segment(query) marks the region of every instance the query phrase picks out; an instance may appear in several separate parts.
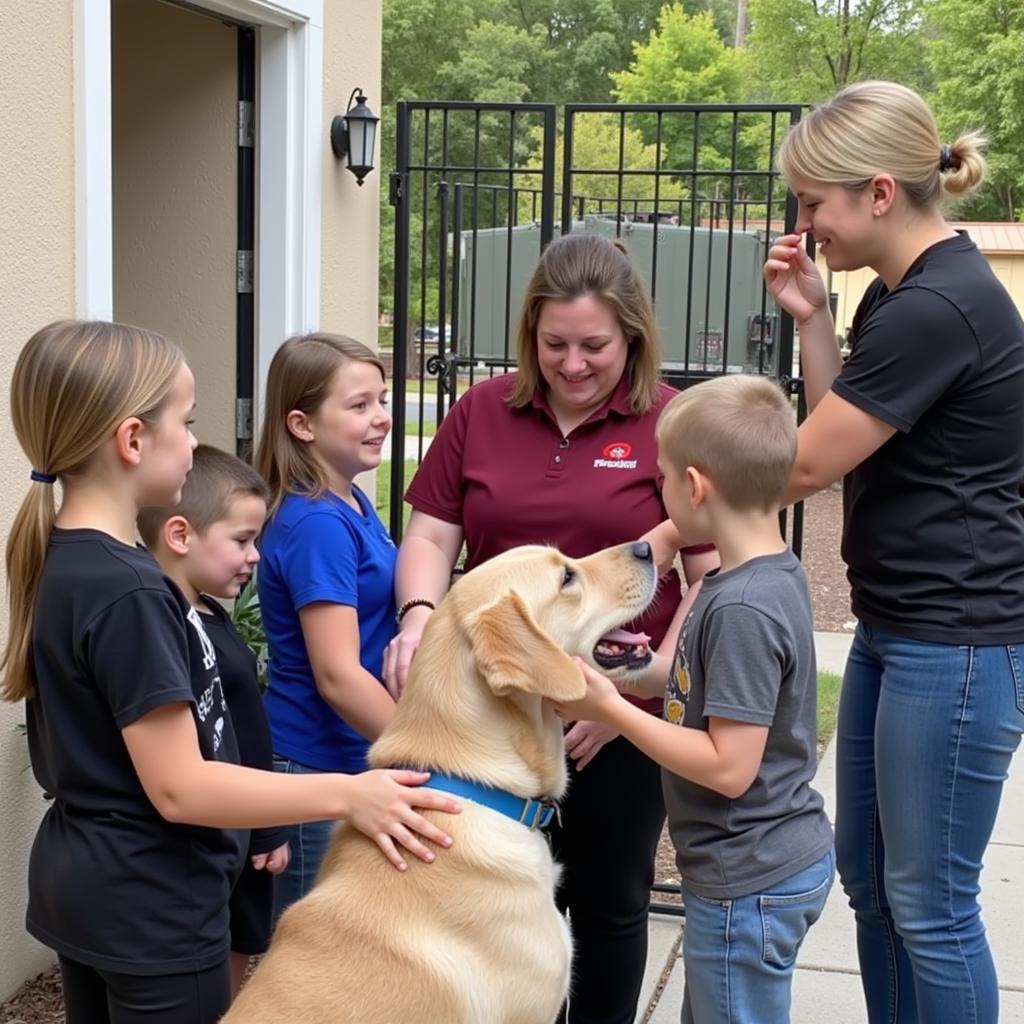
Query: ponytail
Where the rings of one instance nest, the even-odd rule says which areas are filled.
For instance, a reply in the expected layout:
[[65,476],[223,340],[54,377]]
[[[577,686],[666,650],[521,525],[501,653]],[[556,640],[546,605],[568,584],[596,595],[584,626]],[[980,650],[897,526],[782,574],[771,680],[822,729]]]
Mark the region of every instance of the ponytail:
[[6,553],[9,605],[8,643],[0,662],[0,697],[9,701],[18,701],[32,695],[32,682],[30,676],[32,623],[39,581],[49,539],[56,517],[56,510],[52,485],[33,481],[18,511],[7,540]]
[[958,137],[949,149],[949,169],[944,171],[941,176],[942,188],[945,194],[952,197],[959,197],[969,194],[979,187],[985,177],[986,165],[983,151],[988,141],[980,132],[969,132]]
[[56,514],[53,484],[75,478],[123,420],[133,416],[155,425],[170,394],[175,377],[183,361],[182,350],[158,334],[132,326],[103,322],[58,321],[39,330],[26,344],[17,358],[11,385],[11,412],[15,433],[32,466],[31,483],[17,513],[7,541],[6,558],[9,611],[7,644],[0,659],[0,698],[13,702],[33,696],[35,682],[32,647],[33,626],[39,583]]

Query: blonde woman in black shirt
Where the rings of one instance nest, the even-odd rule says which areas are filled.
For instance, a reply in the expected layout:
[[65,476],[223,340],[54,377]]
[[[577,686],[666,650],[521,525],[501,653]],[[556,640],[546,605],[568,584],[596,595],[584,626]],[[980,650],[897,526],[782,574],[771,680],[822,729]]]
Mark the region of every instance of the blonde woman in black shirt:
[[[793,128],[781,146],[778,165],[799,202],[798,233],[777,239],[764,266],[768,288],[798,324],[808,407],[788,499],[796,500],[844,479],[843,548],[858,625],[844,679],[838,726],[837,862],[842,882],[855,912],[862,979],[871,1024],[992,1024],[998,1016],[998,984],[977,901],[982,856],[992,831],[1007,769],[1024,727],[1024,327],[1010,298],[970,239],[947,224],[940,209],[943,198],[967,194],[983,180],[982,139],[970,133],[943,145],[929,109],[915,93],[892,82],[867,82],[848,87]],[[812,235],[831,271],[872,268],[879,277],[868,289],[853,320],[851,356],[842,363],[824,285],[801,243],[801,233]]]

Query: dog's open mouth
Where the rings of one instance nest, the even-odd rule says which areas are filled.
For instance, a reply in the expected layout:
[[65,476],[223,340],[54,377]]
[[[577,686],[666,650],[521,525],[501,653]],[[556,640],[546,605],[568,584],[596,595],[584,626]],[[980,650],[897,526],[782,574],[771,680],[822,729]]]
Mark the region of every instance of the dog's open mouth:
[[635,634],[622,629],[617,629],[608,633],[599,640],[593,651],[593,659],[598,666],[606,670],[617,669],[624,669],[628,671],[636,671],[644,668],[651,662],[650,637],[642,633]]

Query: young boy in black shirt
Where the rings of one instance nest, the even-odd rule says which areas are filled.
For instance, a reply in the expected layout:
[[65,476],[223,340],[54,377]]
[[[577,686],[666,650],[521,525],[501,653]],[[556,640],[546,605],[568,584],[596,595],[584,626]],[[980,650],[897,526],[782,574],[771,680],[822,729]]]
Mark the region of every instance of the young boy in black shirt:
[[[271,740],[259,690],[256,657],[238,634],[225,610],[214,598],[235,598],[248,581],[259,558],[255,543],[267,514],[267,486],[253,468],[234,456],[207,445],[199,445],[177,506],[143,509],[137,519],[141,537],[167,576],[176,583],[198,616],[216,662],[237,739],[241,764],[251,767],[272,770]],[[259,829],[251,832],[247,861],[230,900],[231,968],[233,995],[238,993],[250,956],[266,951],[272,926],[273,875],[284,870],[290,857],[284,829]]]

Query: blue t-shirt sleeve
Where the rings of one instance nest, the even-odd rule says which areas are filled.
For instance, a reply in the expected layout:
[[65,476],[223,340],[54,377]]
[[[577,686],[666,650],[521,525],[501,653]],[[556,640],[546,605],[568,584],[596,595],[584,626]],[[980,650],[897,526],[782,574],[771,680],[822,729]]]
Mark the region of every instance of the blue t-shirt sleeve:
[[87,626],[83,638],[83,652],[91,675],[107,703],[118,728],[123,729],[157,707],[173,703],[194,701],[190,675],[187,627],[180,607],[169,591],[152,588],[140,588],[125,594],[97,615]]
[[762,611],[744,604],[728,604],[711,611],[705,623],[702,655],[705,677],[705,701],[703,714],[756,725],[770,726],[774,718],[782,681],[791,666],[791,644],[785,629]]
[[278,562],[296,612],[315,602],[328,602],[358,607],[358,581],[359,547],[355,530],[338,514],[332,511],[322,511],[305,516],[292,527],[280,552]]

